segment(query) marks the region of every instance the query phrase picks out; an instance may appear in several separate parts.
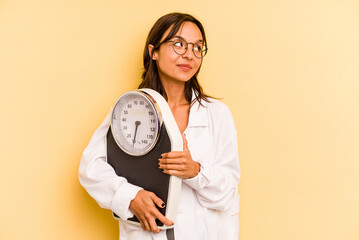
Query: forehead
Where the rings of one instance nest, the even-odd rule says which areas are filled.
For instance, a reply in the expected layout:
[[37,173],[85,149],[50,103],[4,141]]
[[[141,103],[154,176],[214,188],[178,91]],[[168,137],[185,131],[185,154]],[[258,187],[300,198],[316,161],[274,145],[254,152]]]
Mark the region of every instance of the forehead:
[[[184,39],[189,42],[194,42],[203,41],[203,38],[200,30],[197,25],[191,22],[183,22],[176,34],[172,37],[178,36],[182,37]],[[165,39],[173,28],[173,24],[169,29],[167,29],[162,38],[161,41]]]

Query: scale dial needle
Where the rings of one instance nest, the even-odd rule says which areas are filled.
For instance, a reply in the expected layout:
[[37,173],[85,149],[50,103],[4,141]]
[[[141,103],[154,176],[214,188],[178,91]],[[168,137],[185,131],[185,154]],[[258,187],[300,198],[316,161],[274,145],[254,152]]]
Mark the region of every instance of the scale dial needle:
[[133,147],[136,141],[136,138],[138,126],[142,123],[139,121],[135,121],[135,127],[136,125],[135,130],[133,142]]

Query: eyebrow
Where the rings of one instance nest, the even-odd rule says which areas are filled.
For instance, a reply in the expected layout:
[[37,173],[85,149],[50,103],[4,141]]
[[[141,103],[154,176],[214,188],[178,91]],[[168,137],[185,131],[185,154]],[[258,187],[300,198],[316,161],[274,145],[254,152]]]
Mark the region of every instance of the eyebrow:
[[[182,40],[188,42],[181,36],[176,35],[171,38],[178,38]],[[199,40],[194,43],[196,43],[200,42],[203,43],[203,40]]]

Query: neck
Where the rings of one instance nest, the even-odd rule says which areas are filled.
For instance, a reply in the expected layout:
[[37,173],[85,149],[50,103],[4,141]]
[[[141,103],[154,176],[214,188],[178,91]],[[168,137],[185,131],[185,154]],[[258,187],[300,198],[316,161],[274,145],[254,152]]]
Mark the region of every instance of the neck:
[[167,95],[167,101],[171,109],[179,106],[188,104],[188,102],[185,97],[185,83],[183,82],[174,83],[162,82],[163,85]]

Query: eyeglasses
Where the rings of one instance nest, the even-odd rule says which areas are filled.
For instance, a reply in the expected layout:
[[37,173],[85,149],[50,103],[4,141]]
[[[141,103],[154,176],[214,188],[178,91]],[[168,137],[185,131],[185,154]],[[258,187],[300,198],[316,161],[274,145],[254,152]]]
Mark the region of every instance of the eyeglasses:
[[178,55],[182,55],[186,53],[188,49],[188,45],[191,44],[192,44],[193,48],[192,49],[193,52],[195,57],[199,58],[203,58],[206,54],[208,49],[207,48],[202,42],[194,43],[184,41],[186,40],[181,39],[177,39],[175,40],[167,41],[172,43],[172,46],[174,50]]

